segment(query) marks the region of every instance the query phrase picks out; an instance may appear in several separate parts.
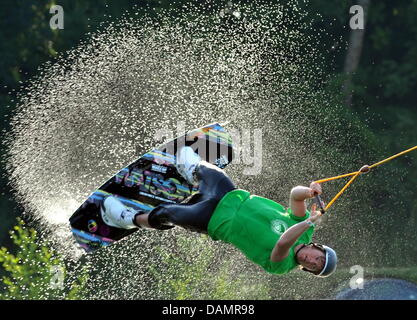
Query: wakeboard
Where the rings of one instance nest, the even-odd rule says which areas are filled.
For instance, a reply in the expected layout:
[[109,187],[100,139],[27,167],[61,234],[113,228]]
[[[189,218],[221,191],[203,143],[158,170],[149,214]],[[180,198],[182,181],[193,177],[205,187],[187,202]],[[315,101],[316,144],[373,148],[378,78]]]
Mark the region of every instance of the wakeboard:
[[183,146],[189,146],[205,160],[221,168],[225,167],[233,160],[234,150],[231,136],[221,124],[215,123],[187,132],[183,135],[165,143],[141,156],[140,158],[121,170],[90,195],[87,199],[74,213],[69,219],[72,233],[77,243],[88,252],[107,246],[128,236],[139,229],[122,229],[107,225],[101,217],[101,206],[107,196],[114,196],[126,206],[136,210],[150,211],[161,203],[182,203],[188,201],[198,190],[198,186],[190,185],[177,171],[175,165],[177,151]]

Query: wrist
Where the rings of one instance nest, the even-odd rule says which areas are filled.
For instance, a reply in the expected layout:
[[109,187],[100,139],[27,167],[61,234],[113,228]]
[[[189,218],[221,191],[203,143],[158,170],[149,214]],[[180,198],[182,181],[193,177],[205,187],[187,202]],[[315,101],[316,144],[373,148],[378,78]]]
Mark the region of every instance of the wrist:
[[306,219],[305,221],[308,226],[311,227],[315,227],[315,225],[310,219]]

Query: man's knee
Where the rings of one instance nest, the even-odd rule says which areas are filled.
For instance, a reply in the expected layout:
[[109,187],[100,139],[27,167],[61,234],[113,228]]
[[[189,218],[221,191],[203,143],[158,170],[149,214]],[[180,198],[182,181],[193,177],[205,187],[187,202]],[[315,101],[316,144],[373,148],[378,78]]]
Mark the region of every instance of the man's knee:
[[175,226],[171,220],[170,217],[170,210],[167,208],[162,204],[154,208],[149,214],[148,219],[149,225],[153,228],[161,230],[165,230],[173,228]]
[[201,161],[196,170],[196,174],[198,179],[200,180],[204,180],[209,178],[214,180],[221,179],[226,176],[227,176],[225,172],[223,170],[216,166],[212,164],[205,161]]

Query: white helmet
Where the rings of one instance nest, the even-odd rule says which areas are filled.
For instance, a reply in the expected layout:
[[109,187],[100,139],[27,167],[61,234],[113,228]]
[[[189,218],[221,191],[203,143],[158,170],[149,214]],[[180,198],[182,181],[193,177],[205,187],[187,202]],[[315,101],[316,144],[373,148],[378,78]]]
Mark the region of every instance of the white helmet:
[[316,274],[316,276],[321,277],[327,277],[331,275],[336,269],[337,265],[337,255],[335,251],[331,248],[327,246],[323,245],[322,246],[323,250],[324,249],[326,256],[325,255],[326,260],[325,264],[323,268],[319,274]]

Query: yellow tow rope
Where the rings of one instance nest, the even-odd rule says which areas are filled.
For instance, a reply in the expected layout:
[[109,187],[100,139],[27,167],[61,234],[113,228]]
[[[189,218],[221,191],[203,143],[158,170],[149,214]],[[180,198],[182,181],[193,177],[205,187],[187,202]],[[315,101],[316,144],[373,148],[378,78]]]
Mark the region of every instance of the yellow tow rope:
[[[328,203],[324,209],[322,207],[322,213],[323,213],[329,209],[333,204],[343,193],[353,182],[360,174],[367,172],[371,169],[378,166],[383,164],[400,156],[417,149],[417,146],[415,146],[411,148],[401,152],[381,161],[374,164],[368,167],[367,171],[363,171],[364,167],[363,167],[358,171],[333,177],[321,179],[314,182],[318,183],[322,183],[342,178],[347,177],[353,176],[349,181],[332,200]],[[319,197],[319,199],[319,204],[321,201]]]

